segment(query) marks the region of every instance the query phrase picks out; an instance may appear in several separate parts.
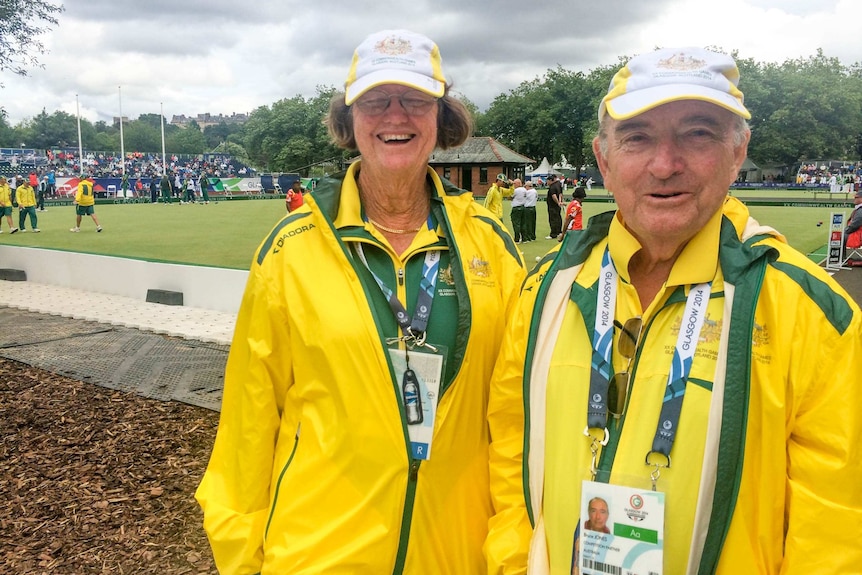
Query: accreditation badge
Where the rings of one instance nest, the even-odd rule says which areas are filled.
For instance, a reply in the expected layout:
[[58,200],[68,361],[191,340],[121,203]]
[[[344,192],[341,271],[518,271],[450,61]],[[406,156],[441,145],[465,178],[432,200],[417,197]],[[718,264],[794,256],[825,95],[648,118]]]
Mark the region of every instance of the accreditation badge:
[[575,563],[581,575],[663,575],[663,550],[665,505],[664,493],[584,480],[582,486],[580,522],[578,528],[579,536],[575,540]]
[[390,348],[389,352],[406,420],[412,455],[414,459],[426,460],[430,458],[433,434],[442,376],[444,372],[445,349],[435,345],[436,352],[417,347],[411,350],[395,349]]

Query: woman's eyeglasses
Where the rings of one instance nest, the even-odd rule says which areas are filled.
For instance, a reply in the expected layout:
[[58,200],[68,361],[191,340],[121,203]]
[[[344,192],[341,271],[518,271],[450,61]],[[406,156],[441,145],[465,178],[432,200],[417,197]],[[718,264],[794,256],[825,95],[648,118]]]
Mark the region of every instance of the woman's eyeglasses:
[[407,115],[414,116],[420,116],[429,112],[438,101],[437,99],[417,92],[406,92],[398,94],[386,94],[382,92],[371,92],[355,101],[353,105],[357,107],[363,114],[370,116],[378,116],[383,114],[390,106],[393,98],[397,99]]
[[620,419],[625,412],[631,381],[631,375],[630,371],[633,358],[635,357],[643,324],[641,317],[634,317],[621,324],[615,319],[613,324],[621,331],[618,341],[618,353],[628,361],[625,371],[614,374],[609,383],[608,396],[608,411],[616,419]]

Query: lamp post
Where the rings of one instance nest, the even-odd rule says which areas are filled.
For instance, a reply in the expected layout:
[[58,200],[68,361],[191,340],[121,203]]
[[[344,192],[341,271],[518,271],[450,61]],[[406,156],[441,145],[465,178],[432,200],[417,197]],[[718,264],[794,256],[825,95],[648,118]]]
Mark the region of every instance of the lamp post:
[[79,101],[77,93],[76,96],[76,106],[77,124],[78,146],[79,155],[78,159],[79,165],[79,176],[83,178],[83,155],[82,150],[81,127],[80,118]]
[[118,86],[119,104],[119,129],[120,133],[121,155],[121,175],[125,176],[126,171],[125,166],[124,139],[123,132],[123,120],[122,105],[121,86]]

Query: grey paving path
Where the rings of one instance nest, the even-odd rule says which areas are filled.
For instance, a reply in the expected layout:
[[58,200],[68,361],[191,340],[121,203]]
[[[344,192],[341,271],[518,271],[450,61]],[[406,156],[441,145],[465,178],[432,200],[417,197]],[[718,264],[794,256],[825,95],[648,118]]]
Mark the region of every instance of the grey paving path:
[[229,346],[196,341],[119,326],[0,306],[0,356],[76,379],[165,401],[174,400],[218,411],[221,401],[224,369]]
[[224,370],[236,314],[178,306],[161,305],[127,298],[26,282],[0,281],[0,356],[84,381],[161,400],[175,400],[214,410],[220,410]]

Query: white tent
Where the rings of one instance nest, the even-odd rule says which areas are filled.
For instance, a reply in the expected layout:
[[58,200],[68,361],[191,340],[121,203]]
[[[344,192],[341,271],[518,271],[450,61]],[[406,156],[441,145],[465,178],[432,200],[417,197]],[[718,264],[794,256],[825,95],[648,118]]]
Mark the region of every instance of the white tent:
[[530,178],[546,178],[550,174],[562,175],[560,172],[552,168],[546,156],[543,158],[539,166],[534,170],[527,174]]

